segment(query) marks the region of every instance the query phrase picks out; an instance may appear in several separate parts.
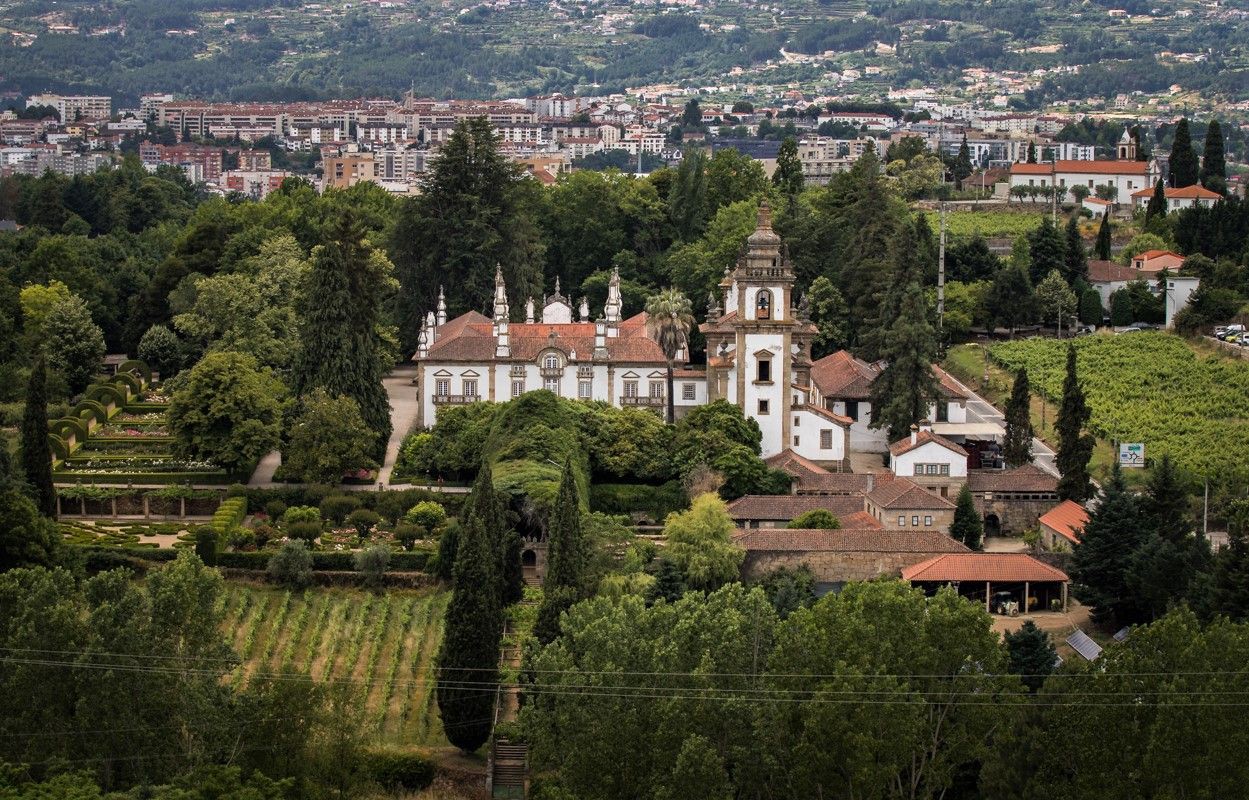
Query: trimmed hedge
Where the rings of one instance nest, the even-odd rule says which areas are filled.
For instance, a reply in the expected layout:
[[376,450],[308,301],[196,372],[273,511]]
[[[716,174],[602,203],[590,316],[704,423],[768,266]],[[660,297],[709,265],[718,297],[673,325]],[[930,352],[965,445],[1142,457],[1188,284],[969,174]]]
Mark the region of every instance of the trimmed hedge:
[[[269,560],[274,556],[274,551],[248,551],[244,552],[221,552],[216,559],[219,567],[261,571],[266,570]],[[355,571],[354,553],[345,551],[320,552],[312,550],[313,569],[317,571]],[[427,551],[391,552],[388,569],[393,572],[423,572],[433,554]]]
[[152,371],[148,365],[143,361],[138,359],[128,359],[118,366],[118,373],[128,373],[133,372],[141,375],[145,383],[150,383],[152,379]]
[[129,569],[141,575],[156,564],[172,561],[177,557],[179,551],[172,549],[109,547],[95,545],[84,545],[73,548],[73,552],[82,554],[85,570],[91,574],[119,568]]
[[214,514],[209,525],[217,534],[222,541],[235,528],[239,526],[247,515],[248,503],[246,497],[232,497],[223,501]]
[[187,472],[169,473],[144,472],[130,473],[89,474],[71,470],[57,470],[53,472],[54,481],[60,483],[82,483],[87,484],[102,483],[106,484],[151,485],[184,484],[188,482],[216,486],[223,486],[233,483],[239,476],[223,472],[191,473]]
[[[431,501],[442,505],[450,516],[458,515],[468,495],[444,493],[414,488],[378,491],[354,491],[347,493],[360,501],[361,507],[375,512],[392,523],[399,520],[410,508],[423,501]],[[294,487],[258,488],[237,485],[229,487],[228,496],[246,496],[250,508],[262,509],[274,501],[280,501],[288,507],[299,506],[318,506],[328,496],[343,494],[336,487],[312,485]]]
[[590,488],[590,510],[611,514],[631,514],[643,512],[656,522],[662,522],[668,514],[686,509],[690,504],[681,483],[674,480],[659,486],[636,484],[618,484],[602,483],[592,484]]
[[367,768],[374,781],[390,792],[414,792],[428,787],[434,779],[435,769],[431,761],[420,755],[403,751],[389,750],[370,750],[366,757]]

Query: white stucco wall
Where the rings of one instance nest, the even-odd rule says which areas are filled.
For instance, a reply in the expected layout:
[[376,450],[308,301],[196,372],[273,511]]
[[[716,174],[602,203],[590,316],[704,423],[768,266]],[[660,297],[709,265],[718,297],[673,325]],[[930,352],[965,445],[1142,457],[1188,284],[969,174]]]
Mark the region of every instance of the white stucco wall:
[[891,470],[897,475],[903,477],[913,477],[915,464],[939,464],[950,465],[949,478],[965,478],[967,474],[967,455],[956,453],[935,442],[928,442],[899,456],[891,456],[890,463]]

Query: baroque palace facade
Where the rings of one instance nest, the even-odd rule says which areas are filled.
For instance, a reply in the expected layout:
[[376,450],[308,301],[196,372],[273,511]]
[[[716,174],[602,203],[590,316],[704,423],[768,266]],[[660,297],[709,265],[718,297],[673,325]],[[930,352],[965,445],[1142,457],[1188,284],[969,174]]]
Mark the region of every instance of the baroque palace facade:
[[[512,321],[502,274],[497,272],[492,319],[474,311],[447,321],[444,303],[426,316],[418,341],[416,386],[420,397],[418,424],[433,425],[442,407],[482,401],[504,402],[532,390],[546,389],[566,398],[663,410],[666,405],[666,360],[660,347],[648,336],[645,312],[623,319],[619,275],[613,272],[602,316],[592,321],[584,298],[574,322],[572,300],[561,295],[558,283],[536,316],[532,298],[526,304],[524,323]],[[710,298],[707,320],[700,328],[707,340],[707,366],[692,368],[688,352],[679,352],[674,381],[674,406],[678,418],[692,408],[723,397],[760,425],[764,458],[789,449],[810,460],[839,470],[845,467],[852,420],[812,402],[810,346],[817,329],[794,299],[794,274],[785,247],[771,225],[771,212],[765,201],[742,257],[721,283],[722,299]]]

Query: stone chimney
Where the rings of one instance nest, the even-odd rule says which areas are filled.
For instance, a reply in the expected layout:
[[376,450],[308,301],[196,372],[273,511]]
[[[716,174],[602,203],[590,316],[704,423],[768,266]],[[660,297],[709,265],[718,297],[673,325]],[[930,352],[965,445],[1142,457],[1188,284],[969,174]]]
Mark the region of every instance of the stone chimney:
[[919,427],[913,423],[910,427],[910,440],[911,444],[915,444],[917,442]]
[[607,330],[607,323],[603,318],[599,318],[595,323],[595,334],[593,358],[597,360],[606,359],[609,357],[608,351],[606,346]]
[[437,304],[437,323],[439,327],[445,325],[447,320],[447,310],[443,288],[440,285]]
[[919,431],[923,432],[932,433],[932,424],[929,420],[925,419],[921,419],[918,425]]

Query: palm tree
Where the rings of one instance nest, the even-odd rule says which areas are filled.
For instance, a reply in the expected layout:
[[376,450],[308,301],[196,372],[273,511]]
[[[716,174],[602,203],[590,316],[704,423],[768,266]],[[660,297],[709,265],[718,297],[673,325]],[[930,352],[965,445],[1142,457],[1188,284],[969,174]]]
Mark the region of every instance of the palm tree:
[[646,304],[647,319],[646,323],[648,335],[659,345],[665,356],[667,364],[667,395],[666,420],[670,425],[674,420],[674,364],[678,354],[687,345],[689,332],[694,322],[691,303],[685,295],[675,288],[668,288],[649,298]]

